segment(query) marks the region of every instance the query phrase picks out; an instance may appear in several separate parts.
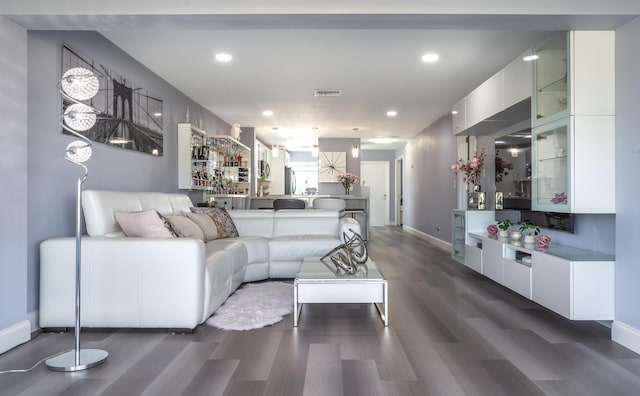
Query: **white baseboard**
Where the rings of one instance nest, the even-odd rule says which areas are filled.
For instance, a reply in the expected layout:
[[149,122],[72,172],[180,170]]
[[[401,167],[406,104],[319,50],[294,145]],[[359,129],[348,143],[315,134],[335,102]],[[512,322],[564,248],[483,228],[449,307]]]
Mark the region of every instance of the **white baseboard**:
[[409,232],[419,236],[433,244],[437,247],[446,252],[450,253],[452,247],[451,243],[445,241],[423,232],[407,225],[403,225],[403,229]]
[[31,337],[31,326],[29,320],[25,320],[14,325],[0,331],[0,353],[3,353],[21,344],[25,343],[29,341]]
[[36,311],[29,312],[26,318],[30,321],[31,325],[31,333],[33,333],[40,330],[39,321],[39,310],[34,310]]
[[619,321],[613,321],[611,329],[611,340],[637,353],[640,353],[640,329],[638,329]]

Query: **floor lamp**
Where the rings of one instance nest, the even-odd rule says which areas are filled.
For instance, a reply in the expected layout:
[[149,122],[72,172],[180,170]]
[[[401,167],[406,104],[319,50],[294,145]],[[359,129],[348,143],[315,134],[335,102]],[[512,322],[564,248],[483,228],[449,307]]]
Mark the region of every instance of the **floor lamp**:
[[75,348],[47,360],[46,364],[50,370],[69,372],[84,370],[94,367],[105,362],[108,356],[108,352],[98,349],[80,349],[80,342],[81,320],[80,322],[81,296],[81,199],[82,186],[88,175],[88,170],[84,163],[91,157],[92,151],[91,146],[93,142],[78,132],[90,130],[96,122],[98,113],[95,109],[81,102],[93,98],[99,90],[99,80],[91,71],[85,68],[76,67],[67,70],[58,84],[58,88],[63,97],[68,102],[72,102],[66,108],[60,122],[61,126],[67,131],[80,139],[69,143],[65,152],[65,160],[83,168],[84,174],[78,177],[76,196],[76,237],[75,304]]

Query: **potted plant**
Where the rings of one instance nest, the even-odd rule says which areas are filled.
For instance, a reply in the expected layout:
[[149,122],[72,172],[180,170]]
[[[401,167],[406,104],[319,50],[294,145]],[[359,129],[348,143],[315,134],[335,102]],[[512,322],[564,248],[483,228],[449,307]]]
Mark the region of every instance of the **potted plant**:
[[514,224],[508,218],[497,223],[498,228],[500,229],[499,236],[500,237],[505,238],[509,236],[508,229]]
[[526,222],[521,225],[520,230],[524,236],[524,243],[531,244],[535,243],[535,236],[539,234],[540,232],[540,227],[536,225],[529,222]]

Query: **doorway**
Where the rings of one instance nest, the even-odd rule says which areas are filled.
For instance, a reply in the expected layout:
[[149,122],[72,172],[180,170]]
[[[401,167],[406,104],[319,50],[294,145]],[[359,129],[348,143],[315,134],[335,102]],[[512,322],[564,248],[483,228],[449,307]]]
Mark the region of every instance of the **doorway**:
[[389,192],[390,194],[389,179],[390,167],[388,161],[361,161],[361,184],[369,187],[370,191],[369,200],[369,226],[383,226],[389,224]]
[[403,225],[403,158],[402,156],[396,159],[395,170],[395,197],[396,195],[395,204],[395,223],[398,227]]

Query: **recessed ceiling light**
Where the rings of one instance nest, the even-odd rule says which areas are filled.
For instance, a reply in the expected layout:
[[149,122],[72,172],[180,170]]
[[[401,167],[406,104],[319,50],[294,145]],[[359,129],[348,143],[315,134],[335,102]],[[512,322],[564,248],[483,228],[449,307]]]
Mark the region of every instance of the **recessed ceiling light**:
[[397,116],[397,111],[391,110],[389,111],[387,111],[386,115],[390,117],[394,117]]
[[538,55],[532,54],[534,55],[530,55],[523,57],[524,62],[525,61],[532,61],[538,59]]
[[452,109],[451,114],[454,115],[458,114],[458,111],[457,110],[453,110]]
[[220,62],[228,62],[232,60],[232,56],[230,54],[224,53],[219,53],[215,55],[215,59]]
[[266,110],[261,113],[265,116],[271,116],[273,115],[273,111],[269,110]]
[[162,116],[162,113],[161,112],[157,112],[153,114],[154,116],[158,117]]
[[430,53],[422,56],[422,61],[428,63],[430,63],[435,62],[439,60],[439,55],[435,53]]

